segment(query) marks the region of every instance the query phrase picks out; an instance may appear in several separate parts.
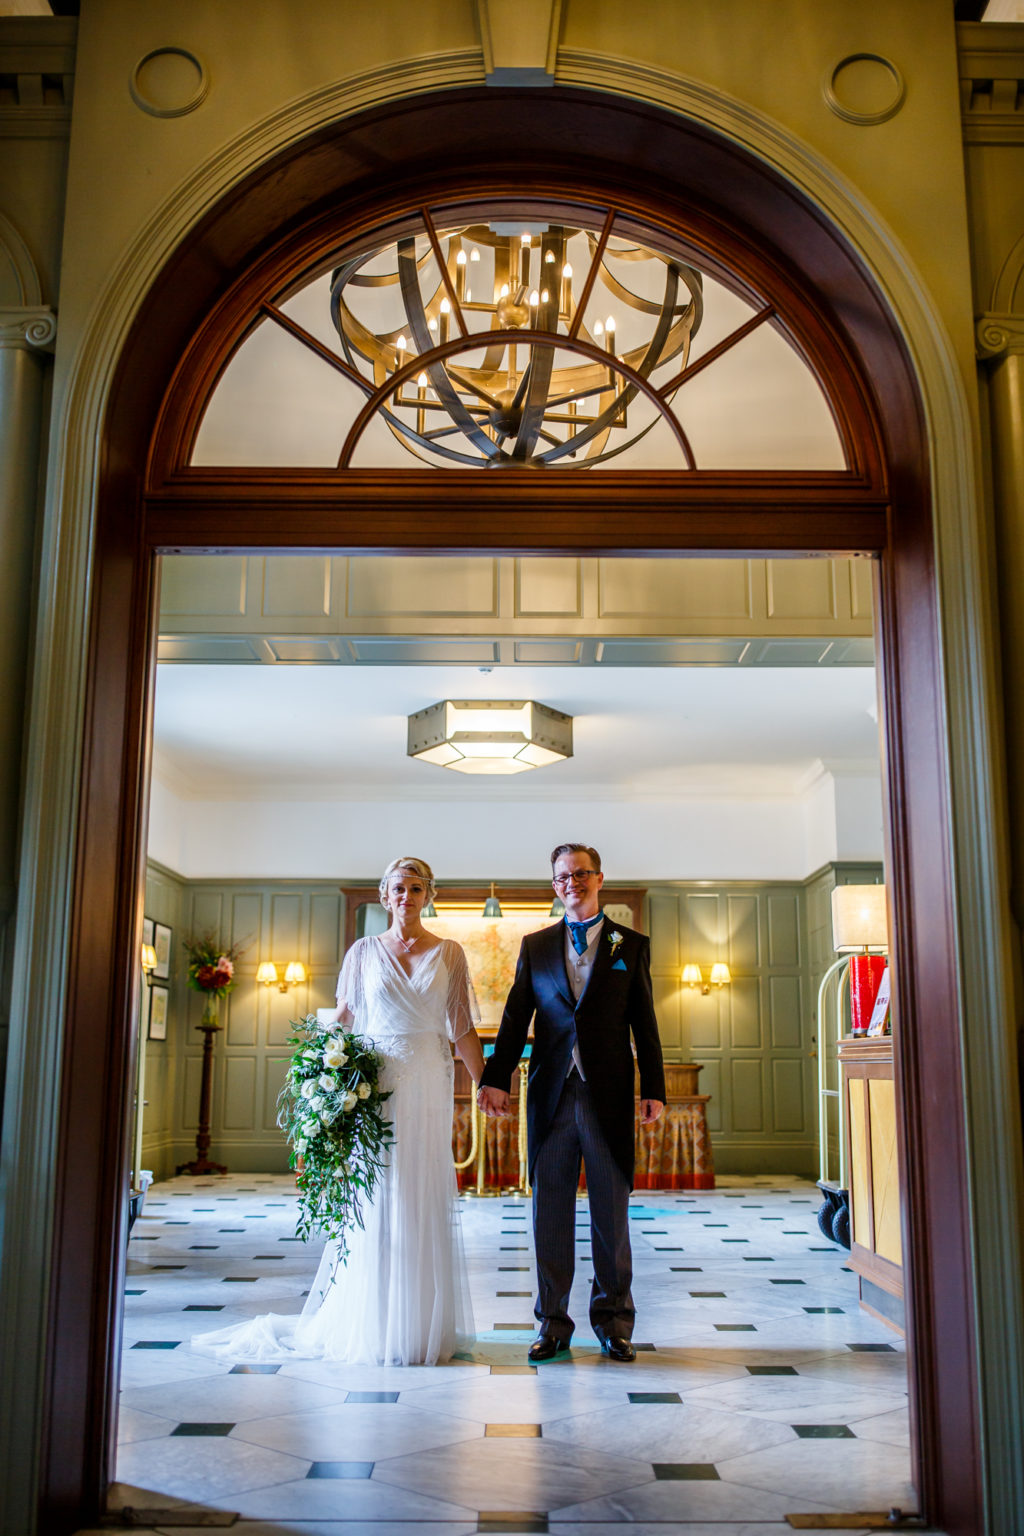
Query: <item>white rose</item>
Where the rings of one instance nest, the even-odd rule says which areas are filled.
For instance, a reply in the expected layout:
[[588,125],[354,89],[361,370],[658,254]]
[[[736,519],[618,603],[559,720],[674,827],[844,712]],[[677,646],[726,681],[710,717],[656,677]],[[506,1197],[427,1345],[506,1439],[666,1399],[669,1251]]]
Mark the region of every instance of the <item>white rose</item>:
[[370,1095],[372,1091],[370,1085],[364,1082],[359,1085],[357,1092],[359,1099],[366,1100]]
[[310,1109],[319,1114],[324,1108],[325,1100],[322,1095],[318,1095],[309,1099]]
[[329,1043],[323,1053],[323,1064],[330,1068],[339,1068],[346,1064],[348,1058],[340,1041],[335,1040]]
[[303,1138],[299,1138],[295,1141],[294,1148],[297,1156],[301,1156],[304,1154],[307,1148],[307,1143]]
[[318,1079],[319,1086],[326,1092],[333,1092],[337,1086],[334,1079],[331,1075],[324,1073]]
[[321,1114],[321,1120],[324,1126],[330,1126],[334,1118],[334,1114],[329,1110],[324,1110]]
[[304,1082],[300,1089],[300,1093],[303,1098],[310,1100],[317,1094],[317,1083],[311,1079]]
[[303,1055],[306,1059],[315,1061],[320,1053],[318,1051],[315,1047],[304,1050]]
[[335,1167],[333,1176],[337,1180],[343,1180],[348,1170],[346,1164],[342,1164]]
[[358,1097],[356,1093],[352,1091],[348,1091],[345,1095],[342,1105],[344,1112],[350,1112],[354,1107],[358,1101]]

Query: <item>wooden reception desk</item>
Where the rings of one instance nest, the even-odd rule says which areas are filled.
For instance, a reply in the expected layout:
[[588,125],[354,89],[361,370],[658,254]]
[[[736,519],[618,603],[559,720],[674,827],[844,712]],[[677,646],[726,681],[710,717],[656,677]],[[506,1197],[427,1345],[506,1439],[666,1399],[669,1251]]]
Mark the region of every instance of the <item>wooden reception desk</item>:
[[[715,1185],[713,1155],[706,1119],[706,1106],[710,1096],[697,1093],[700,1064],[666,1064],[667,1107],[657,1123],[641,1127],[637,1104],[635,1188],[639,1190],[713,1189]],[[512,1114],[505,1119],[484,1121],[483,1187],[489,1191],[521,1187],[519,1112],[520,1073],[514,1073],[512,1087]],[[457,1164],[468,1159],[472,1143],[472,1082],[461,1061],[456,1061],[453,1153]],[[475,1188],[478,1181],[478,1164],[476,1160],[458,1172],[460,1188]]]
[[861,1306],[903,1332],[903,1283],[900,1184],[896,1137],[896,1116],[892,1036],[841,1039],[838,1048],[846,1113],[847,1159],[851,1223],[851,1267],[859,1278]]

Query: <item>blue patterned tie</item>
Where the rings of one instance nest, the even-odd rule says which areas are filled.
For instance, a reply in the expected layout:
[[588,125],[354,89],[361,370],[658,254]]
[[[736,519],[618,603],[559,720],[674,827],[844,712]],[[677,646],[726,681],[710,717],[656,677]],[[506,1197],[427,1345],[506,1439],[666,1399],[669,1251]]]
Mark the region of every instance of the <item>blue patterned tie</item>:
[[588,941],[587,937],[588,931],[600,918],[600,913],[597,917],[581,922],[573,922],[567,921],[572,943],[575,951],[578,955],[582,955],[586,950]]

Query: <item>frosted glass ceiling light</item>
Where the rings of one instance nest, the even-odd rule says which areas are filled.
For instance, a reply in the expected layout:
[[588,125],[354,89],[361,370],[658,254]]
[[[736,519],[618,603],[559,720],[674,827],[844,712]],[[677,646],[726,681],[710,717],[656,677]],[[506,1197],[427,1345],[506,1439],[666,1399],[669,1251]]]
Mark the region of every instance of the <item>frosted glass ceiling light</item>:
[[478,774],[512,774],[572,757],[572,717],[533,701],[502,701],[444,700],[408,717],[408,755],[464,773]]

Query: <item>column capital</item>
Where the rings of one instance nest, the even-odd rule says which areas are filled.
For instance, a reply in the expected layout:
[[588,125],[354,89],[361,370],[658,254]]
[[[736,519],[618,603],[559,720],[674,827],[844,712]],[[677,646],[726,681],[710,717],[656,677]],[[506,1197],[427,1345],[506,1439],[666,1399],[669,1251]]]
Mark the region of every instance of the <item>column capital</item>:
[[985,361],[990,361],[1012,354],[1024,354],[1024,315],[1008,313],[990,312],[977,316],[975,336],[978,359]]
[[22,349],[51,350],[56,336],[57,316],[48,306],[13,307],[0,306],[0,349]]

